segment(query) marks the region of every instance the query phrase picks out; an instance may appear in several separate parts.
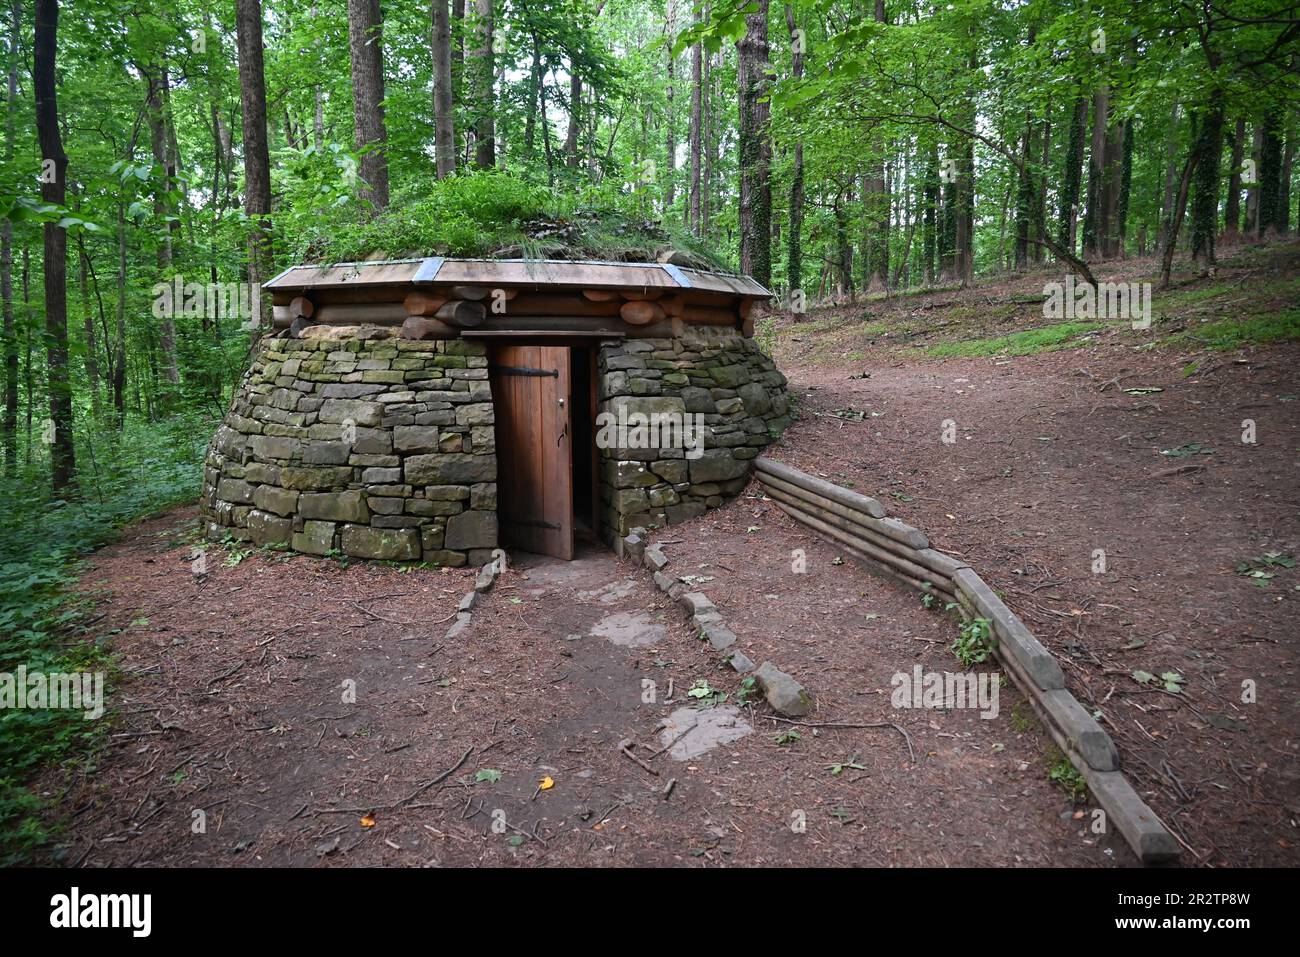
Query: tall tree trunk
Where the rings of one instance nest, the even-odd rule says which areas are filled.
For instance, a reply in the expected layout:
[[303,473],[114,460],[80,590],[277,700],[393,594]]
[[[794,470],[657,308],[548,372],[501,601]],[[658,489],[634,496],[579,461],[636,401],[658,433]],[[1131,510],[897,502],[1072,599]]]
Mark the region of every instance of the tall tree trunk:
[[117,292],[112,390],[116,426],[119,430],[124,426],[125,412],[126,338],[126,308],[128,268],[125,205],[120,199],[117,204]]
[[1078,214],[1085,138],[1087,132],[1088,102],[1086,97],[1080,96],[1075,101],[1070,127],[1058,212],[1058,243],[1074,254],[1077,250],[1077,236]]
[[570,62],[570,87],[568,107],[569,119],[563,150],[565,158],[565,165],[571,169],[576,169],[580,166],[579,147],[579,138],[582,108],[582,81],[576,71],[576,63]]
[[1031,235],[1031,203],[1034,193],[1032,182],[1033,173],[1031,165],[1034,148],[1033,135],[1033,119],[1027,115],[1021,137],[1020,151],[1022,166],[1017,183],[1015,211],[1016,215],[1016,238],[1014,250],[1014,268],[1019,270],[1027,267],[1029,259],[1029,251]]
[[[3,305],[3,335],[4,381],[3,414],[0,420],[0,443],[3,447],[3,467],[6,478],[16,475],[17,455],[17,425],[19,357],[13,293],[13,223],[6,218],[0,225],[0,299]],[[5,117],[4,165],[7,169],[14,156],[14,116],[18,100],[18,70],[22,21],[22,0],[13,0],[10,6],[11,22],[6,48],[7,95]]]
[[853,262],[852,247],[848,237],[848,217],[845,208],[846,201],[842,192],[835,200],[834,213],[836,246],[837,290],[839,296],[853,296],[855,292],[853,277]]
[[768,0],[758,0],[758,10],[745,16],[746,32],[738,43],[739,119],[738,159],[740,168],[739,255],[741,270],[766,287],[770,285],[771,221],[770,144],[768,138],[768,114],[766,72],[769,56],[767,28]]
[[1128,228],[1128,217],[1131,194],[1133,155],[1133,124],[1131,118],[1124,123],[1122,137],[1122,159],[1120,180],[1117,201],[1116,227],[1117,243],[1117,256],[1126,257],[1126,244]]
[[[703,235],[702,205],[703,133],[704,65],[703,43],[698,42],[691,49],[692,67],[691,109],[689,135],[690,170],[689,225],[692,233],[697,237]],[[696,8],[693,19],[697,25],[700,21],[700,9]]]
[[1103,84],[1093,95],[1093,113],[1087,194],[1087,207],[1085,215],[1083,234],[1084,258],[1090,260],[1101,258],[1102,241],[1107,231],[1104,219],[1105,208],[1103,182],[1105,174],[1106,150],[1106,133],[1109,117],[1109,88]]
[[1050,101],[1041,128],[1041,151],[1039,165],[1038,187],[1036,198],[1032,205],[1030,220],[1031,234],[1036,241],[1031,250],[1031,258],[1036,263],[1042,263],[1045,251],[1045,242],[1048,238],[1047,231],[1047,171],[1049,167],[1052,135],[1051,106]]
[[1231,150],[1229,162],[1229,181],[1225,208],[1223,237],[1227,241],[1235,240],[1240,233],[1241,209],[1240,211],[1241,175],[1246,127],[1245,119],[1237,119],[1231,141]]
[[1215,248],[1218,220],[1218,204],[1220,189],[1219,174],[1223,135],[1223,109],[1218,95],[1211,97],[1215,104],[1198,118],[1199,133],[1191,146],[1197,155],[1192,207],[1192,257],[1201,263],[1202,275],[1212,274],[1216,263]]
[[1193,148],[1189,149],[1179,181],[1175,197],[1171,204],[1169,217],[1164,224],[1164,238],[1162,242],[1162,276],[1160,288],[1165,289],[1171,285],[1172,264],[1177,245],[1177,237],[1181,227],[1186,207],[1191,182],[1197,165],[1198,153],[1194,147],[1196,136],[1196,117],[1193,115]]
[[474,62],[469,68],[474,118],[475,165],[486,170],[495,166],[495,122],[494,85],[495,75],[493,49],[494,11],[493,0],[476,0],[475,38],[478,44],[469,52]]
[[[245,185],[245,211],[252,224],[249,252],[249,281],[256,290],[273,275],[271,204],[271,186],[267,137],[265,81],[264,77],[261,6],[260,0],[236,0],[236,20],[241,99]],[[271,329],[271,297],[258,295],[259,314],[250,329],[252,341],[256,342],[262,329]]]
[[453,102],[459,104],[464,102],[464,64],[466,45],[465,17],[466,7],[466,0],[451,0],[452,33],[451,40],[451,59]]
[[[169,197],[173,191],[177,168],[168,141],[164,111],[168,79],[166,67],[151,66],[142,69],[147,84],[146,117],[150,132],[152,154],[155,162],[162,170],[162,177],[154,189],[154,216],[163,227],[156,258],[159,282],[171,282],[174,251],[175,223]],[[164,407],[170,408],[175,398],[175,387],[179,382],[176,348],[175,313],[181,304],[173,304],[173,308],[165,311],[159,326],[159,343],[163,358],[162,369],[168,387],[164,389]]]
[[1285,145],[1279,194],[1279,205],[1277,225],[1277,230],[1280,236],[1288,236],[1291,231],[1290,218],[1291,188],[1291,182],[1293,174],[1293,165],[1297,147],[1295,127],[1291,127],[1288,131]]
[[[795,140],[789,200],[789,223],[787,233],[787,282],[792,295],[797,291],[802,291],[802,228],[804,217],[804,160],[802,138]],[[785,6],[785,19],[792,43],[792,75],[796,82],[802,79],[804,70],[803,61],[803,36],[797,27],[792,6],[788,2]]]
[[[1163,244],[1168,235],[1167,231],[1162,227],[1175,219],[1174,210],[1178,170],[1176,162],[1177,135],[1181,110],[1180,104],[1175,101],[1166,137],[1165,148],[1166,159],[1160,221],[1159,237],[1156,246],[1158,252],[1163,252]],[[1177,236],[1176,231],[1173,237],[1176,246]]]
[[456,171],[456,147],[454,135],[454,108],[452,86],[451,28],[448,0],[431,0],[433,83],[433,100],[435,123],[435,152],[437,177],[442,180]]
[[936,280],[936,257],[938,246],[937,220],[940,204],[940,185],[937,144],[931,143],[927,155],[924,186],[924,203],[922,237],[925,278],[927,284],[933,285]]
[[[324,100],[323,85],[319,82],[314,85],[313,92],[313,141],[317,151],[324,148]],[[316,21],[319,15],[318,8],[313,2],[310,12],[311,21]],[[317,67],[324,73],[326,65],[323,59],[318,57]],[[318,39],[317,48],[321,45]]]
[[[867,144],[869,150],[875,153],[863,190],[864,221],[867,225],[863,256],[864,283],[867,292],[887,292],[889,276],[889,218],[890,198],[887,186],[884,157],[888,152],[887,144],[877,139]],[[873,19],[878,23],[888,23],[885,0],[875,0],[873,7]]]
[[360,191],[361,200],[370,204],[373,210],[382,210],[389,205],[389,187],[386,157],[386,129],[384,109],[384,82],[382,40],[382,16],[379,0],[348,0],[348,18],[355,138],[356,147],[362,154],[359,166],[359,173],[364,183]]
[[1098,225],[1101,250],[1104,259],[1115,259],[1122,256],[1121,232],[1119,210],[1122,189],[1124,145],[1126,123],[1116,122],[1111,115],[1106,129],[1104,167],[1102,185],[1101,219]]
[[1261,237],[1278,234],[1279,208],[1280,203],[1283,142],[1280,115],[1277,109],[1271,109],[1265,114],[1262,125],[1262,137],[1259,173],[1260,185],[1258,232]]
[[79,238],[78,247],[78,277],[85,341],[85,369],[88,387],[92,402],[92,422],[98,422],[101,416],[100,397],[100,378],[94,316],[89,285],[90,262],[84,244]]
[[664,208],[666,217],[676,204],[676,185],[675,178],[677,145],[674,106],[676,75],[676,60],[672,48],[675,41],[675,9],[673,0],[666,0],[666,44],[667,70],[666,107],[664,119],[666,161],[664,171]]
[[[46,222],[43,227],[44,241],[43,260],[47,365],[50,417],[55,431],[51,448],[52,484],[56,493],[75,481],[75,458],[72,390],[69,376],[66,286],[66,230],[56,222]],[[33,81],[35,93],[37,134],[42,158],[41,195],[46,204],[65,205],[67,159],[60,136],[56,84],[56,60],[58,12],[58,0],[36,0]]]
[[1263,143],[1263,125],[1257,121],[1253,125],[1251,156],[1254,169],[1254,177],[1247,189],[1246,214],[1244,228],[1244,233],[1253,239],[1259,239],[1259,210],[1261,177],[1260,172]]

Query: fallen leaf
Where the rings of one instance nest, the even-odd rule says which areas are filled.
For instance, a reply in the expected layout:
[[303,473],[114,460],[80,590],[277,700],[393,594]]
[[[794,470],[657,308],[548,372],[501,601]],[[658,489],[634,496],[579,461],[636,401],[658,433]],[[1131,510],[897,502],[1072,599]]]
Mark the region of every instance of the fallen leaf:
[[540,790],[550,790],[554,785],[554,780],[549,776],[545,776],[541,781],[538,786]]
[[364,828],[373,828],[376,824],[376,820],[372,814],[367,814],[360,819],[360,825]]

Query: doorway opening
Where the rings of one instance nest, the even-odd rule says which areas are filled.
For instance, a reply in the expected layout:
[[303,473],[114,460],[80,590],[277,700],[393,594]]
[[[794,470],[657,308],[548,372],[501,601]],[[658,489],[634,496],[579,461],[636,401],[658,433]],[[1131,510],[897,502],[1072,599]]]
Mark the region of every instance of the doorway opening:
[[597,379],[595,367],[596,350],[587,346],[575,346],[570,349],[571,389],[572,473],[574,477],[574,535],[585,542],[596,544],[600,542],[599,458],[595,443],[598,406]]
[[498,466],[498,519],[502,545],[568,560],[574,557],[575,538],[582,544],[600,542],[598,458],[595,447],[596,386],[595,351],[590,345],[574,345],[494,344],[489,353],[489,368],[495,415],[495,435]]

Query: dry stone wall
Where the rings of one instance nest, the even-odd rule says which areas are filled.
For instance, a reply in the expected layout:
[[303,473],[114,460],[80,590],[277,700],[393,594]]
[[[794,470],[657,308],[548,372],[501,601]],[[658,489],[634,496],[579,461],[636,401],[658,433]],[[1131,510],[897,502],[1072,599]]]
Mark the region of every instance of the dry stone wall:
[[753,460],[791,422],[786,379],[753,339],[724,328],[688,327],[681,338],[628,339],[602,344],[598,356],[600,411],[630,422],[634,413],[703,416],[702,454],[680,448],[642,448],[620,443],[601,449],[601,490],[606,538],[612,539],[636,527],[682,523],[737,494],[747,484]]
[[319,555],[338,554],[371,559],[422,560],[445,565],[484,564],[497,544],[497,469],[493,412],[484,345],[458,340],[415,341],[387,338],[264,339],[207,453],[202,511],[208,533]]

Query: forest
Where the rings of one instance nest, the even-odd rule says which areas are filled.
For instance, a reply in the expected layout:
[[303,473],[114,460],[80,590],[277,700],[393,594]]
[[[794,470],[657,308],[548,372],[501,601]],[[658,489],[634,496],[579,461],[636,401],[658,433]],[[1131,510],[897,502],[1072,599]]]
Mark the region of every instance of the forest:
[[[1289,236],[1296,227],[1295,155],[1300,144],[1300,8],[1291,0],[790,0],[431,0],[430,4],[371,0],[177,0],[164,6],[125,0],[11,0],[3,18],[6,101],[0,164],[0,276],[4,361],[1,416],[0,667],[92,658],[103,650],[52,640],[79,612],[65,591],[78,559],[136,516],[196,497],[204,448],[272,315],[261,285],[292,264],[437,255],[642,260],[674,247],[751,277],[775,292],[774,314],[963,287],[1048,266],[1093,284],[1098,265],[1154,255],[1154,281],[1168,287],[1177,273],[1213,277],[1225,247]],[[77,747],[84,729],[45,714],[6,714],[0,741],[0,813],[33,799],[13,787],[49,757]]]

